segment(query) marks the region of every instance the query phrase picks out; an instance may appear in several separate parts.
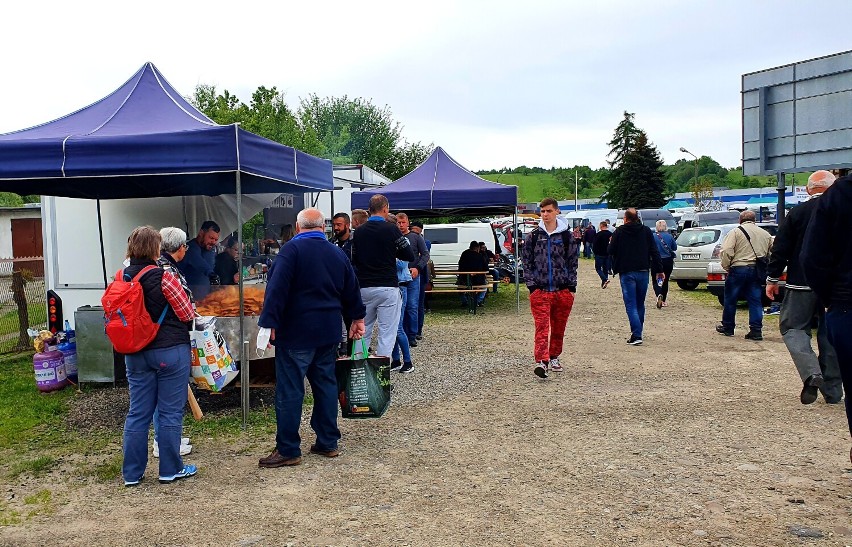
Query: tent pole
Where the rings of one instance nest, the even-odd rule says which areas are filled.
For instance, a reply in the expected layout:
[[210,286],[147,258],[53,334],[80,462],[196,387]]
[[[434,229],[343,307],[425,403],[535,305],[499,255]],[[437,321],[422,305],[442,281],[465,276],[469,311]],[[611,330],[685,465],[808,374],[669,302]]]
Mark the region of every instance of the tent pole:
[[236,170],[236,204],[238,249],[238,273],[239,281],[238,285],[239,299],[239,334],[240,346],[239,350],[241,390],[241,402],[243,425],[244,430],[247,426],[249,415],[249,361],[246,347],[248,343],[245,339],[244,324],[244,289],[243,266],[242,209],[242,200],[240,171]]
[[96,199],[96,204],[100,249],[104,287],[106,289],[108,284],[107,281],[107,274],[105,260],[105,254],[103,232],[101,208],[100,199]]
[[517,203],[516,203],[513,215],[513,228],[516,232],[513,234],[515,257],[515,277],[516,299],[516,305],[517,307],[516,314],[520,315],[520,302],[519,279],[519,268],[521,261],[518,252],[519,247],[518,244],[518,236],[520,232],[517,222]]

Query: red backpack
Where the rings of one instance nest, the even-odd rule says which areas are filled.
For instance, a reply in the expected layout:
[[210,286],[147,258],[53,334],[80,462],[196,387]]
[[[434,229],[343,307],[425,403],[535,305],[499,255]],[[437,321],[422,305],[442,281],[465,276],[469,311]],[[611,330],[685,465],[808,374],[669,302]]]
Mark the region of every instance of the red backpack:
[[109,284],[101,300],[104,310],[105,332],[117,352],[124,354],[136,353],[141,350],[151,342],[155,337],[168,309],[167,305],[156,323],[152,319],[145,306],[143,289],[140,280],[143,275],[159,267],[150,265],[144,268],[130,281],[124,280],[124,270],[118,271],[113,282]]

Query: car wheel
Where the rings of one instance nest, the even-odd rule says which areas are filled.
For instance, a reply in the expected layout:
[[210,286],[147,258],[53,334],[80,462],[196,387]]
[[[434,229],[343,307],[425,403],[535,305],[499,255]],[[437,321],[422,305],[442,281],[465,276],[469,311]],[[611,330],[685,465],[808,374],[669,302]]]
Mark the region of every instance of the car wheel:
[[720,294],[716,296],[720,305],[724,306],[724,294]]
[[698,281],[690,280],[678,280],[677,285],[683,290],[691,291],[696,289],[700,283]]

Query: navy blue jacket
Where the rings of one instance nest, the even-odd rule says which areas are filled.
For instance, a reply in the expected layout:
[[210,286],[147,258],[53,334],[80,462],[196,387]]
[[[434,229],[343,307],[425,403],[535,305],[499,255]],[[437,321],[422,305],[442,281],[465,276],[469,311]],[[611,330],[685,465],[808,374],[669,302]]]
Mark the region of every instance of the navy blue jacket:
[[197,300],[203,299],[210,291],[210,276],[214,274],[214,267],[216,255],[215,248],[208,251],[202,249],[196,240],[193,240],[188,243],[187,250],[183,259],[176,265],[186,280],[187,284],[192,291]]
[[826,306],[836,306],[846,309],[852,308],[852,239],[849,226],[849,213],[852,208],[852,176],[846,176],[837,180],[817,201],[816,208],[805,232],[800,260],[808,284]]
[[361,299],[360,290],[353,268],[344,252],[334,244],[326,240],[322,232],[304,232],[299,234],[282,247],[268,275],[268,281],[263,309],[258,322],[261,327],[274,328],[276,337],[272,345],[288,349],[311,349],[338,343],[341,339],[342,317],[352,320],[365,318],[365,307]]

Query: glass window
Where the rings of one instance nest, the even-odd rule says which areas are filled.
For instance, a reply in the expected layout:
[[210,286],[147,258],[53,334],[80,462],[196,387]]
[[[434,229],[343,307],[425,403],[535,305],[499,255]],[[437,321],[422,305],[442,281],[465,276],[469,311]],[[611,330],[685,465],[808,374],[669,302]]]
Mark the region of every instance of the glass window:
[[430,240],[432,244],[453,244],[458,242],[458,228],[430,228],[425,231],[424,235]]
[[676,241],[678,246],[687,247],[692,247],[710,244],[717,242],[720,236],[720,230],[710,229],[692,229],[688,230],[684,230],[678,237]]

